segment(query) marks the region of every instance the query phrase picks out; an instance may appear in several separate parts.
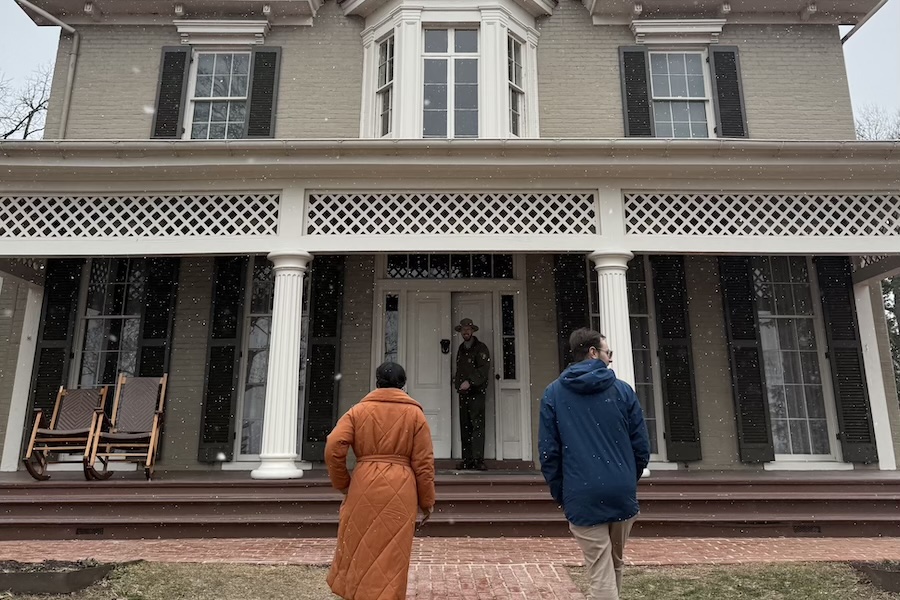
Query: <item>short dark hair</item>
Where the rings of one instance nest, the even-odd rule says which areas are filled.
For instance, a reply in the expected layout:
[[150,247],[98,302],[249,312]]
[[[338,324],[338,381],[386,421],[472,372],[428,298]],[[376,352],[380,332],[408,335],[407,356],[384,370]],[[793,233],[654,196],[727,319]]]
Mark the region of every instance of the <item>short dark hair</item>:
[[401,389],[406,385],[407,377],[404,368],[400,365],[396,363],[387,361],[380,365],[376,370],[376,388],[392,388]]
[[597,331],[587,328],[579,328],[571,333],[569,340],[569,346],[574,362],[581,362],[587,358],[591,347],[600,350],[601,342],[607,338]]

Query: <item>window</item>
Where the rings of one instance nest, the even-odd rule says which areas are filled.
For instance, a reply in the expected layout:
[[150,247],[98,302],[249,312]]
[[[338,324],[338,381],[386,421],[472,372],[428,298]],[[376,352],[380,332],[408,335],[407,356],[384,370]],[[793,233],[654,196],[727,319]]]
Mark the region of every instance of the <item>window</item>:
[[441,138],[474,138],[479,136],[478,41],[478,29],[426,29],[424,33],[424,87],[423,110],[423,136]]
[[508,70],[510,114],[510,135],[520,136],[523,130],[524,99],[525,95],[523,83],[522,43],[512,36],[508,36]]
[[385,298],[385,323],[384,362],[398,362],[399,352],[399,295],[395,294],[388,294]]
[[[643,410],[650,441],[651,453],[659,455],[660,451],[659,445],[661,422],[659,418],[661,411],[661,390],[657,389],[659,377],[657,372],[655,331],[653,329],[652,292],[647,275],[650,271],[647,256],[635,256],[628,264],[626,276],[633,359],[635,372],[635,390]],[[588,263],[591,328],[602,332],[600,321],[600,307],[598,297],[598,274],[592,266]]]
[[192,87],[190,139],[238,139],[243,138],[249,86],[250,52],[198,52],[195,58],[196,68]]
[[393,107],[394,57],[394,39],[393,35],[379,43],[378,62],[378,79],[376,92],[378,112],[378,130],[381,136],[385,136],[391,133],[392,129]]
[[399,254],[387,256],[387,277],[393,279],[514,279],[513,256],[508,254]]
[[94,387],[106,385],[115,385],[118,374],[123,373],[129,376],[137,375],[139,349],[141,340],[140,328],[144,302],[144,295],[147,267],[145,259],[127,258],[91,259],[83,325],[84,331],[78,387]]
[[654,123],[657,137],[692,138],[709,138],[709,129],[711,104],[705,64],[705,52],[650,52],[651,85]]
[[505,294],[501,296],[501,322],[502,326],[501,330],[502,346],[502,367],[503,379],[508,380],[517,380],[516,340],[515,321],[515,296]]
[[830,455],[831,451],[828,419],[823,386],[821,363],[823,359],[820,350],[809,265],[807,257],[755,257],[752,263],[767,393],[776,455]]

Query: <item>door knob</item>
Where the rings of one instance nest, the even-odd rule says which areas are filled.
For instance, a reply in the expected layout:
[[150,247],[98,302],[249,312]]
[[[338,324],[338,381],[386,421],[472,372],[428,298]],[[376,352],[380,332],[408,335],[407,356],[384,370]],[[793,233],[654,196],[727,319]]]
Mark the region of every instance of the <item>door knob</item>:
[[440,341],[440,345],[442,354],[448,354],[450,351],[450,340],[448,339],[441,339]]

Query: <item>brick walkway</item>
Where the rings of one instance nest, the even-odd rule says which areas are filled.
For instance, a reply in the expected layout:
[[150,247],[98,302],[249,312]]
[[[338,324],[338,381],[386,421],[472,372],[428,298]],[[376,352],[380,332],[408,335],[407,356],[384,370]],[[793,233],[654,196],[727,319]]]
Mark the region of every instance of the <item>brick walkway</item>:
[[[408,597],[417,600],[445,598],[474,599],[575,599],[580,597],[564,566],[581,564],[581,555],[574,542],[567,538],[422,538],[415,541]],[[334,541],[329,539],[186,539],[181,540],[33,541],[0,541],[0,560],[38,561],[46,559],[69,560],[92,558],[102,561],[122,561],[139,559],[162,562],[208,562],[328,565],[333,552]],[[735,539],[713,538],[634,538],[629,543],[626,559],[631,565],[737,564],[741,563],[876,560],[900,560],[900,538],[755,538]]]

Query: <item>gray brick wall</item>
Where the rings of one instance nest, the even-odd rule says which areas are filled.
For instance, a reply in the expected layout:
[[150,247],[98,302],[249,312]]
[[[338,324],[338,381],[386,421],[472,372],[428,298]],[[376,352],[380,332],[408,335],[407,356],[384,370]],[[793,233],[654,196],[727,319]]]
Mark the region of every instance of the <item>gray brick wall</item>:
[[199,463],[197,457],[202,411],[212,291],[213,257],[186,257],[181,259],[168,388],[165,427],[163,435],[159,469],[178,470],[186,469],[205,470],[217,469],[218,466]]
[[339,416],[343,414],[362,399],[371,390],[372,362],[372,341],[375,268],[375,255],[351,255],[346,258],[344,300],[344,306],[341,337],[341,377],[339,393]]
[[741,469],[758,470],[762,467],[741,464],[738,451],[737,435],[727,342],[724,329],[723,302],[719,281],[717,258],[709,256],[688,256],[685,260],[695,377],[702,454],[703,460],[689,463],[691,469]]
[[538,444],[538,436],[540,401],[544,390],[559,374],[559,362],[557,346],[557,318],[553,272],[553,255],[530,255],[526,257],[528,338],[528,355],[530,375],[530,387],[533,459],[537,465],[539,461]]
[[[283,48],[275,134],[282,138],[353,138],[359,136],[362,65],[362,21],[344,17],[336,2],[328,2],[322,7],[313,27],[276,27],[267,35],[266,44]],[[82,41],[67,136],[73,139],[146,139],[150,137],[157,90],[162,46],[181,44],[174,26],[81,26]],[[71,38],[61,35],[47,121],[47,140],[57,137]]]
[[[719,44],[739,46],[750,135],[754,138],[821,140],[855,138],[849,89],[837,27],[819,25],[779,26],[726,25]],[[618,54],[618,46],[635,44],[634,37],[628,26],[594,26],[587,11],[579,0],[560,0],[554,14],[541,22],[538,49],[538,74],[541,136],[547,138],[621,137],[624,133]]]
[[[9,277],[4,277],[0,274],[1,281],[0,286],[0,450],[4,447],[8,419],[11,406],[13,387],[17,364],[24,317],[27,300],[27,286],[19,284],[16,280]],[[31,411],[27,411],[25,427],[31,426]]]

